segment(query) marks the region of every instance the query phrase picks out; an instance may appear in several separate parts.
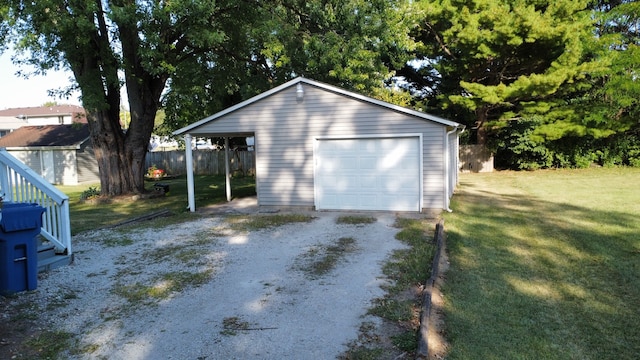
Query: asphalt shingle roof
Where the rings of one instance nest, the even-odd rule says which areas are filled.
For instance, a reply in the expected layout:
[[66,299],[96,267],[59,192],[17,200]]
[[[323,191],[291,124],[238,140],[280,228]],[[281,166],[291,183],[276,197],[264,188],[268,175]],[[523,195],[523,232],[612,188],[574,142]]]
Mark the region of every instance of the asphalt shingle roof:
[[36,147],[59,146],[78,146],[89,138],[90,134],[88,124],[75,124],[71,125],[53,125],[31,126],[24,126],[0,138],[0,147]]
[[86,122],[85,111],[83,107],[75,105],[56,105],[54,106],[28,107],[5,109],[0,111],[0,117],[40,117],[63,116],[72,116],[74,122]]

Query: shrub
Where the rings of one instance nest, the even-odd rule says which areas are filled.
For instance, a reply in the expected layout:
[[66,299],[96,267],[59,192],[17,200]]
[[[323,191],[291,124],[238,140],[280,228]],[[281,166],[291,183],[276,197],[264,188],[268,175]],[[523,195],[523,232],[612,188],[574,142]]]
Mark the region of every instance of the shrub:
[[503,168],[525,170],[533,170],[552,167],[567,168],[586,168],[595,163],[606,167],[619,166],[629,166],[640,167],[640,129],[612,135],[606,138],[597,138],[590,136],[567,136],[549,142],[535,132],[537,127],[544,123],[540,117],[535,117],[511,122],[494,133],[489,144],[495,155],[495,164],[497,168]]
[[525,170],[533,170],[550,167],[553,163],[553,155],[539,137],[534,135],[534,130],[539,124],[541,120],[537,118],[530,118],[517,121],[513,121],[503,128],[497,131],[492,138],[491,145],[495,150],[495,158],[496,166],[500,168],[505,168]]
[[97,197],[99,197],[101,193],[100,189],[96,187],[89,187],[88,189],[82,192],[80,196],[80,200],[88,200]]

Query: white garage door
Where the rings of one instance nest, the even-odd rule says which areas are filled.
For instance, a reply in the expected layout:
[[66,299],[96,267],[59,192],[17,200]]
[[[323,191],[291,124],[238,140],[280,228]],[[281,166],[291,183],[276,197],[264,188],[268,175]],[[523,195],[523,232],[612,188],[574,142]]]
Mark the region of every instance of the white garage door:
[[329,139],[321,139],[317,141],[315,153],[315,183],[316,209],[321,210],[378,210],[401,211],[420,211],[421,182],[420,169],[420,137],[385,138]]

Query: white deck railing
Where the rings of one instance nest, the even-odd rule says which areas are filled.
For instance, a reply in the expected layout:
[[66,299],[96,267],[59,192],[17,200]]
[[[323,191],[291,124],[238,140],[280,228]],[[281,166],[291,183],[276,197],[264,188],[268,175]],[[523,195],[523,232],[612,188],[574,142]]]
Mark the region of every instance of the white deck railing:
[[4,149],[0,149],[0,193],[4,201],[30,203],[36,203],[46,209],[43,215],[43,222],[40,234],[55,246],[55,252],[61,254],[72,255],[69,204],[69,197],[63,193],[26,165],[11,155]]

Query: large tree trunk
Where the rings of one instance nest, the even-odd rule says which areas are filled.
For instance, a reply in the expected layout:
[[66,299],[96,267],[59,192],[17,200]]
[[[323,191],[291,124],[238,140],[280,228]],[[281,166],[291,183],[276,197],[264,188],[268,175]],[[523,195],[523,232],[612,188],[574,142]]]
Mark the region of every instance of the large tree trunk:
[[97,20],[97,29],[84,35],[92,41],[79,41],[74,36],[67,41],[70,45],[65,50],[65,54],[80,88],[89,126],[94,153],[98,164],[102,195],[111,196],[144,192],[144,178],[143,167],[150,134],[145,140],[140,136],[133,136],[131,131],[125,134],[120,123],[120,81],[118,77],[119,62],[117,57],[110,47],[109,30],[102,9],[102,2],[97,2],[98,13],[83,13],[81,7],[78,16],[90,22]]
[[[101,187],[101,194],[109,196],[114,196],[126,194],[138,194],[144,192],[144,174],[146,173],[145,160],[154,120],[156,106],[146,109],[142,116],[132,116],[132,123],[126,133],[121,129],[118,116],[114,116],[108,111],[98,111],[94,112],[88,111],[87,117],[89,121],[92,141],[95,155],[99,168]],[[144,107],[144,105],[139,105],[135,107]]]
[[[125,134],[121,127],[119,116],[119,93],[111,91],[107,94],[106,99],[109,105],[108,109],[87,109],[87,118],[89,122],[92,143],[99,168],[102,195],[113,196],[132,193],[140,193],[144,191],[144,179],[141,175],[139,180],[134,169],[135,157],[132,146],[127,144],[127,138],[130,137],[130,133]],[[144,153],[142,153],[142,163],[144,164]]]
[[488,116],[489,109],[486,107],[480,107],[475,110],[476,116],[476,120],[475,124],[476,128],[476,142],[478,145],[482,145],[486,147],[487,139],[487,132],[485,126]]
[[110,116],[109,111],[97,111],[93,114],[89,110],[87,116],[91,129],[91,137],[95,156],[98,163],[102,195],[112,196],[135,192],[134,179],[131,172],[130,160],[125,147],[124,136],[117,119]]
[[155,117],[160,104],[160,99],[169,75],[163,71],[157,71],[154,75],[143,65],[144,61],[141,55],[141,45],[137,27],[133,23],[119,23],[119,29],[123,55],[124,71],[131,116],[131,122],[124,139],[124,161],[128,170],[132,190],[139,193],[144,191],[145,160],[151,135],[154,127]]
[[153,105],[147,112],[145,118],[138,117],[131,122],[131,126],[126,133],[120,128],[119,117],[114,116],[108,111],[98,111],[93,113],[89,111],[87,116],[91,129],[91,135],[95,156],[98,163],[101,183],[101,194],[109,196],[114,196],[126,194],[138,194],[144,192],[144,174],[146,173],[145,160],[155,114]]
[[145,160],[149,145],[150,138],[153,130],[155,118],[159,105],[159,100],[166,81],[162,79],[152,78],[146,75],[142,76],[148,79],[139,82],[140,77],[133,77],[131,80],[127,75],[127,90],[129,94],[129,99],[131,115],[131,122],[126,134],[125,141],[125,152],[127,159],[127,165],[130,170],[130,175],[133,180],[133,187],[136,192],[144,192],[144,176],[146,172]]
[[[86,86],[81,88],[83,95],[83,99],[94,99],[95,101],[84,101],[87,114],[95,157],[98,163],[102,195],[113,196],[128,194],[138,194],[144,192],[145,159],[158,105],[160,90],[150,95],[149,85],[135,85],[128,89],[132,118],[130,126],[126,133],[120,123],[120,85],[118,81],[109,82],[106,87],[102,87],[102,77],[89,75],[96,73],[95,69],[99,67],[100,61],[96,59],[86,58],[76,70],[76,77]],[[163,88],[165,83],[150,82],[151,86]],[[114,69],[111,76],[117,80]],[[102,89],[98,92],[90,92],[96,89]],[[87,72],[89,76],[83,76]]]

